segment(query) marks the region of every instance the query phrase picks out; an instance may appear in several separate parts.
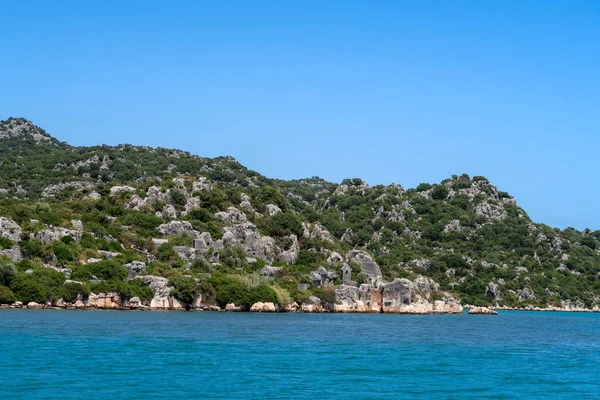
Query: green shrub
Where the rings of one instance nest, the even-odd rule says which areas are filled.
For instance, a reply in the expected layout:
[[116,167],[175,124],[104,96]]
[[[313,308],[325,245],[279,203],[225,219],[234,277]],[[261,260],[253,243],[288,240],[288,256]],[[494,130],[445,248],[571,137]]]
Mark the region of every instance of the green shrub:
[[226,304],[233,303],[239,306],[248,306],[251,301],[248,288],[246,286],[239,282],[230,278],[222,277],[214,277],[209,280],[209,282],[214,288],[216,292],[216,302],[223,308]]
[[0,249],[8,249],[12,248],[13,244],[13,242],[9,239],[4,237],[0,237]]
[[436,185],[432,191],[431,193],[431,197],[435,200],[441,201],[447,199],[447,198],[449,194],[449,190],[443,185]]
[[84,281],[92,279],[92,275],[103,280],[113,281],[111,280],[121,281],[128,277],[128,271],[118,262],[111,260],[103,260],[98,262],[88,264],[74,268],[71,275],[72,279]]
[[178,189],[170,189],[170,199],[172,204],[178,206],[183,206],[185,205],[187,201],[185,193],[182,190]]
[[10,287],[17,299],[25,303],[33,302],[42,303],[46,301],[46,290],[42,284],[31,278],[22,275],[18,275],[11,281]]
[[4,264],[0,264],[0,285],[9,286],[11,282],[15,276],[17,272],[17,270],[14,264],[10,263],[2,263]]
[[123,224],[132,226],[137,228],[143,231],[154,231],[158,226],[164,222],[161,218],[155,216],[134,211],[128,211],[123,217]]
[[312,295],[313,295],[319,298],[323,304],[331,304],[335,303],[335,299],[334,288],[332,287],[325,287],[321,288],[313,288],[311,289]]
[[594,250],[595,249],[597,248],[597,243],[594,237],[592,236],[583,236],[580,240],[580,244]]
[[0,304],[11,304],[15,302],[16,300],[14,293],[12,292],[10,288],[6,287],[7,286],[0,285]]
[[255,287],[249,289],[249,296],[248,305],[252,306],[251,305],[257,302],[267,302],[278,303],[278,299],[277,294],[271,287],[265,284],[261,284]]
[[20,244],[21,251],[25,257],[30,258],[34,258],[38,257],[41,258],[45,255],[44,251],[44,247],[41,241],[37,239],[28,239],[30,240],[21,241]]
[[60,294],[63,299],[68,302],[74,302],[77,298],[80,293],[84,297],[88,297],[90,293],[88,286],[84,284],[80,284],[76,282],[68,282],[63,285],[62,290]]
[[263,232],[268,236],[277,237],[293,234],[301,237],[302,231],[302,226],[299,217],[289,212],[282,212],[272,216],[266,220],[262,227]]
[[173,274],[169,279],[169,284],[174,287],[172,294],[173,296],[187,306],[191,305],[194,301],[201,293],[200,287],[193,279],[187,278],[182,275],[178,274]]
[[75,257],[73,250],[71,247],[61,241],[62,242],[55,242],[52,246],[52,250],[58,261],[62,263],[73,261]]
[[38,214],[41,221],[48,225],[58,226],[61,222],[62,221],[62,217],[58,214],[51,212],[41,212]]
[[115,280],[109,281],[102,281],[102,282],[90,285],[90,290],[96,293],[103,293],[114,292],[119,294],[124,299],[129,299],[133,297],[137,297],[144,301],[150,300],[153,296],[150,288],[144,284],[144,282],[138,279],[133,279],[129,281],[119,281]]

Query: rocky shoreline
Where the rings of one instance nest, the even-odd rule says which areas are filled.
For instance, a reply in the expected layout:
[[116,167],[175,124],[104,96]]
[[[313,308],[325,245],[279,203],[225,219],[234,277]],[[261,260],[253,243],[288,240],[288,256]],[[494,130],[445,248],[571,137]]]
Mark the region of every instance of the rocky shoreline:
[[321,306],[313,304],[305,304],[299,305],[295,302],[285,307],[269,302],[260,302],[253,304],[249,310],[229,303],[224,309],[216,305],[200,305],[194,308],[176,307],[151,307],[131,300],[125,304],[114,302],[111,297],[105,295],[104,300],[90,303],[79,300],[74,303],[59,302],[42,304],[32,302],[25,304],[18,301],[12,304],[0,304],[0,309],[32,309],[39,310],[43,309],[60,310],[104,310],[127,311],[175,311],[210,312],[240,312],[263,313],[338,313],[377,314],[382,313],[386,314],[419,315],[461,314],[466,313],[472,315],[497,315],[499,311],[521,311],[554,312],[600,313],[600,309],[550,307],[546,308],[534,307],[482,307],[467,305],[463,308],[456,307],[449,311],[433,308],[422,304],[415,307],[409,307],[405,309],[396,311],[381,311],[364,309],[354,309],[350,310],[339,304]]

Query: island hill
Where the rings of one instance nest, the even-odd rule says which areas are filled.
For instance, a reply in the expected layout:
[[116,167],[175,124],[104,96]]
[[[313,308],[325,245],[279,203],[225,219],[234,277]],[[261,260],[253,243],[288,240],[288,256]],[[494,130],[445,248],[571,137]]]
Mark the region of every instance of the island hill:
[[465,304],[498,308],[597,309],[600,305],[600,256],[597,250],[600,231],[561,230],[533,222],[508,193],[500,191],[482,176],[453,175],[439,184],[423,184],[408,190],[399,185],[371,186],[359,179],[348,179],[337,185],[318,178],[285,181],[267,178],[246,168],[230,157],[203,158],[178,150],[123,145],[117,146],[74,147],[59,141],[25,119],[12,118],[0,123],[0,304],[13,306],[80,308],[218,309],[267,311],[429,313],[460,313]]

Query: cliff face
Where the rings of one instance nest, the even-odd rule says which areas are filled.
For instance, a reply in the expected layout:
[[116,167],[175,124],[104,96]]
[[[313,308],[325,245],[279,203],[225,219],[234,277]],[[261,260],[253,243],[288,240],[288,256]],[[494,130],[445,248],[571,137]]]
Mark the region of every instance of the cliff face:
[[[597,251],[599,232],[554,229],[533,222],[508,193],[500,191],[483,177],[454,176],[438,184],[422,184],[411,190],[398,185],[370,186],[359,179],[348,179],[337,185],[316,177],[293,181],[271,180],[242,166],[231,157],[203,158],[177,150],[130,146],[73,147],[60,142],[25,119],[0,121],[0,253],[14,264],[15,274],[0,283],[11,288],[17,298],[51,301],[75,297],[61,286],[72,275],[81,286],[79,300],[89,303],[90,293],[119,293],[121,306],[136,297],[140,305],[181,308],[233,303],[249,308],[254,302],[277,303],[282,307],[296,303],[298,309],[332,308],[345,312],[458,312],[460,302],[478,305],[561,307],[593,307],[600,304],[600,256]],[[144,263],[145,267],[130,277],[131,262]],[[33,289],[37,285],[44,287],[45,299]],[[156,280],[164,282],[157,298]],[[313,305],[310,296],[323,301]]]

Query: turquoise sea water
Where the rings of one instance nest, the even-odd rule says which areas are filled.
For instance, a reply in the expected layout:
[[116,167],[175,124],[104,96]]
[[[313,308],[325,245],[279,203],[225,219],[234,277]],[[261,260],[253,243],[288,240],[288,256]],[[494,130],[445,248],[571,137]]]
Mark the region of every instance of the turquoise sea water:
[[242,314],[218,313],[21,310],[0,310],[0,399],[146,399],[161,398],[194,399],[198,398],[299,399],[493,398],[498,399],[529,398],[600,398],[600,314],[584,314],[527,312],[504,312],[497,316],[444,315],[436,316],[309,314]]

